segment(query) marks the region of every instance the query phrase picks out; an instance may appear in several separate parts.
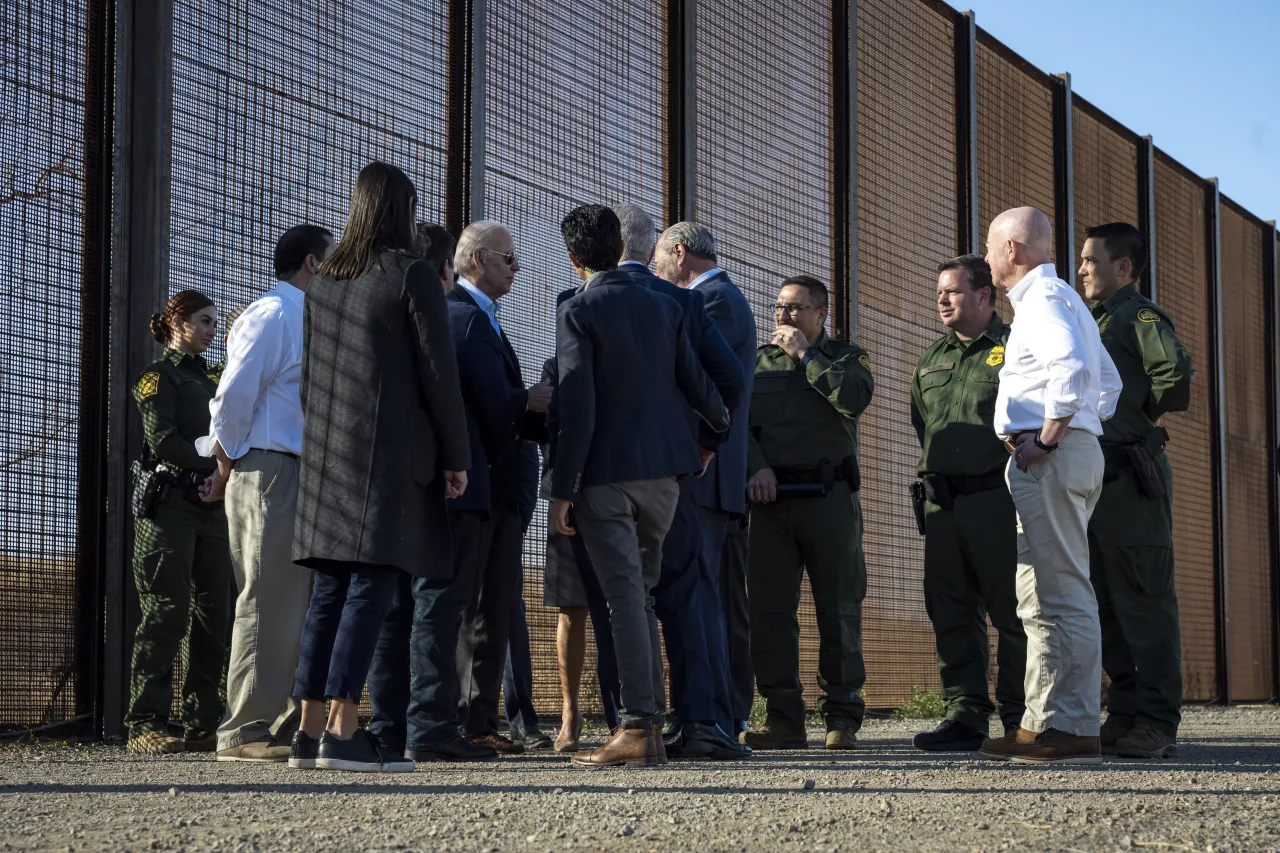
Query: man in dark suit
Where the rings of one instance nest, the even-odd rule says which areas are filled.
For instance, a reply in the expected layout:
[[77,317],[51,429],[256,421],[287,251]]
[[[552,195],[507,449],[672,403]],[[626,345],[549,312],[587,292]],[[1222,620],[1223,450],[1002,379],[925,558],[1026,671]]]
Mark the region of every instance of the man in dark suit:
[[458,645],[458,670],[461,681],[460,720],[464,735],[508,755],[523,752],[525,746],[499,734],[498,702],[505,665],[515,596],[519,595],[523,533],[519,509],[523,441],[545,439],[545,414],[551,395],[550,386],[542,383],[526,390],[518,358],[498,319],[500,298],[509,292],[520,267],[511,234],[504,225],[483,220],[469,225],[460,236],[455,254],[458,279],[448,301],[479,310],[487,323],[468,326],[468,335],[486,335],[498,347],[503,372],[475,390],[491,404],[502,404],[510,416],[510,428],[482,458],[474,459],[476,475],[486,484],[468,488],[468,493],[451,504],[454,511],[485,509],[489,514],[480,537],[477,580],[465,612]]
[[737,358],[744,378],[744,392],[736,407],[731,408],[732,426],[727,438],[720,446],[696,489],[702,516],[703,558],[702,570],[717,584],[723,606],[727,637],[730,681],[727,712],[731,718],[730,731],[744,731],[754,697],[754,674],[751,660],[744,559],[723,559],[731,520],[746,513],[747,425],[757,347],[755,320],[746,298],[717,264],[715,237],[707,227],[691,222],[678,222],[666,230],[658,242],[655,255],[657,276],[704,296],[706,309]]
[[[662,627],[670,673],[671,699],[677,718],[663,738],[668,757],[728,759],[746,758],[750,753],[726,727],[732,725],[728,704],[729,676],[724,625],[717,582],[701,569],[702,555],[701,519],[697,496],[698,478],[680,480],[680,496],[671,526],[663,543],[662,573],[654,592],[656,612]],[[619,269],[628,272],[636,282],[673,299],[683,310],[685,332],[697,357],[730,411],[738,409],[745,380],[740,364],[705,308],[705,300],[701,292],[681,288],[654,275],[649,268],[657,236],[653,222],[639,206],[622,203],[613,207],[622,225],[623,249]],[[688,417],[690,441],[697,443],[704,464],[713,457],[722,437],[712,433],[690,407]]]
[[558,411],[559,433],[553,475],[552,523],[560,534],[574,535],[566,517],[571,506],[609,604],[621,680],[622,726],[602,748],[575,753],[574,762],[582,766],[657,765],[667,761],[661,737],[665,706],[660,641],[652,594],[661,572],[662,546],[680,495],[676,477],[697,475],[703,467],[695,444],[682,426],[691,405],[717,433],[729,429],[729,415],[709,376],[701,369],[684,330],[684,317],[675,301],[635,282],[628,273],[616,270],[623,245],[618,217],[605,206],[587,205],[571,210],[560,226],[571,262],[584,284],[580,292],[560,305],[557,313]]

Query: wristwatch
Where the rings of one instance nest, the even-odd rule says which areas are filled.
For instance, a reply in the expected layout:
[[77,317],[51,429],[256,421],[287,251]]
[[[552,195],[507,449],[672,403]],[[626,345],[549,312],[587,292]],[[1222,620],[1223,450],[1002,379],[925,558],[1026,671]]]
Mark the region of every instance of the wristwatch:
[[807,367],[807,365],[818,353],[817,347],[811,345],[806,350],[799,363],[803,367]]
[[1058,444],[1048,445],[1044,444],[1041,440],[1041,430],[1036,430],[1034,437],[1034,442],[1036,446],[1047,453],[1057,449]]

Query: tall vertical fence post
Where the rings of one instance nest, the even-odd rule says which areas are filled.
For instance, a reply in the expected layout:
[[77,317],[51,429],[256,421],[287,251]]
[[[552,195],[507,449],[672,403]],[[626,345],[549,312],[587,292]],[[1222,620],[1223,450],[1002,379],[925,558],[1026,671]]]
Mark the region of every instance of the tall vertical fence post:
[[1073,103],[1070,73],[1064,73],[1053,77],[1053,147],[1054,153],[1056,249],[1057,253],[1056,266],[1058,275],[1072,286],[1076,286],[1073,138]]
[[1137,149],[1139,229],[1147,243],[1147,263],[1139,282],[1141,293],[1154,302],[1158,302],[1156,289],[1157,281],[1155,167],[1155,149],[1152,137],[1148,135],[1140,137]]
[[1228,562],[1227,551],[1226,463],[1225,392],[1225,352],[1223,338],[1223,309],[1221,263],[1220,190],[1216,177],[1206,182],[1205,199],[1205,214],[1209,289],[1208,295],[1212,337],[1213,367],[1211,371],[1210,424],[1213,471],[1215,639],[1219,699],[1224,705],[1230,702],[1229,645],[1229,617],[1227,579]]
[[981,237],[979,232],[978,183],[978,131],[976,58],[977,50],[975,12],[956,13],[955,23],[956,149],[957,229],[959,254],[980,253]]
[[832,52],[833,214],[834,224],[833,231],[832,334],[837,337],[857,339],[857,119],[856,4],[851,0],[832,0]]
[[1269,220],[1264,231],[1262,267],[1264,280],[1265,308],[1265,320],[1264,324],[1268,399],[1267,414],[1267,454],[1269,471],[1268,484],[1270,513],[1269,536],[1272,648],[1271,701],[1280,700],[1280,445],[1280,338],[1280,296],[1277,292],[1278,257],[1276,223]]
[[446,120],[445,219],[447,229],[456,236],[474,217],[474,202],[483,210],[484,67],[486,0],[456,0],[449,5],[447,70],[448,78],[448,110]]
[[665,68],[667,139],[664,154],[665,162],[664,225],[695,218],[697,121],[696,76],[697,0],[667,0],[665,23]]

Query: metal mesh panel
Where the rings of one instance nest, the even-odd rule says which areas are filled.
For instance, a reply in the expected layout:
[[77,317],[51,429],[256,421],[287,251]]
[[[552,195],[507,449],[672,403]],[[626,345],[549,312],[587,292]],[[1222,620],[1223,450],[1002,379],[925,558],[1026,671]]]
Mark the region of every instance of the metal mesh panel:
[[[725,0],[702,0],[698,3],[697,64],[697,144],[695,218],[715,231],[719,263],[743,292],[754,309],[760,341],[767,342],[774,328],[772,309],[780,282],[789,275],[809,273],[831,287],[833,218],[831,84],[831,4],[814,0],[768,0],[747,4]],[[801,675],[809,701],[819,695],[816,684],[818,638],[811,592],[806,578],[800,595]]]
[[1267,383],[1265,333],[1266,300],[1264,294],[1261,228],[1224,202],[1220,216],[1223,352],[1226,395],[1223,422],[1226,451],[1226,493],[1227,591],[1229,700],[1267,700],[1273,696],[1270,555],[1269,527],[1273,522],[1268,490]]
[[[1130,135],[1120,133],[1089,111],[1076,104],[1073,110],[1073,189],[1075,213],[1075,245],[1077,254],[1084,246],[1086,228],[1119,220],[1138,226],[1137,141]],[[1079,257],[1063,260],[1063,264],[1079,264]]]
[[[1033,206],[1044,212],[1056,229],[1053,136],[1053,96],[1047,79],[1027,66],[1009,58],[994,39],[979,29],[976,56],[978,129],[978,187],[979,241],[984,247],[989,223],[1005,209],[1022,206]],[[998,299],[998,309],[1006,320],[1012,320],[1012,309],[1002,291]]]
[[0,481],[0,645],[0,726],[28,726],[74,717],[76,494],[76,420],[79,401],[83,119],[85,13],[82,3],[59,0],[34,0],[7,5],[0,47],[0,250],[7,266],[0,287]]
[[1210,322],[1203,184],[1158,154],[1155,166],[1155,246],[1156,254],[1155,299],[1172,317],[1178,336],[1190,353],[1198,374],[1193,382],[1189,411],[1169,414],[1161,421],[1172,437],[1167,450],[1174,477],[1173,521],[1176,589],[1179,600],[1184,696],[1192,702],[1217,698],[1217,672],[1215,646],[1213,463],[1212,459],[1210,375],[1215,368]]
[[952,20],[916,0],[858,4],[858,307],[860,342],[870,353],[876,380],[875,401],[861,421],[862,501],[869,582],[864,612],[864,645],[869,673],[865,698],[872,707],[898,706],[913,686],[937,690],[938,675],[934,657],[934,635],[923,604],[923,539],[918,536],[907,492],[917,462],[916,441],[910,418],[910,381],[919,354],[943,332],[935,309],[936,263],[954,254],[958,242],[955,167],[955,112]]
[[[484,186],[487,218],[504,222],[513,233],[523,264],[512,292],[504,298],[501,320],[520,357],[527,383],[535,383],[555,346],[554,298],[562,290],[579,283],[565,256],[558,224],[576,204],[629,202],[640,205],[659,223],[663,208],[663,4],[657,0],[624,3],[599,0],[569,4],[496,0],[488,4],[488,88]],[[555,648],[556,610],[542,606],[547,508],[542,504],[526,537],[524,579],[534,672],[534,702],[538,709],[558,708],[561,702]],[[595,679],[594,642],[590,639],[580,696],[586,713],[599,712],[599,694]]]
[[[221,315],[252,301],[274,286],[272,254],[278,236],[296,223],[319,222],[340,235],[357,173],[368,162],[379,158],[403,168],[417,185],[421,218],[439,221],[443,215],[447,5],[441,0],[340,0],[320,6],[299,2],[177,0],[174,10],[172,201],[169,282],[171,292],[193,287],[212,296]],[[207,358],[214,362],[223,356],[221,335]],[[175,694],[180,682],[180,665],[175,666]]]

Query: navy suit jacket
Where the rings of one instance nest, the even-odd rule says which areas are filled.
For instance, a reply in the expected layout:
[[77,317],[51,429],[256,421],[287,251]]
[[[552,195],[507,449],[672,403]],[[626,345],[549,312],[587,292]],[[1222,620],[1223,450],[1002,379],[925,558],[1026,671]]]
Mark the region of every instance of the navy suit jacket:
[[576,501],[585,487],[693,474],[701,469],[695,446],[684,427],[690,405],[717,431],[728,429],[728,413],[713,383],[700,366],[684,329],[684,315],[675,301],[636,283],[628,272],[613,270],[594,274],[576,294],[560,303],[557,313],[557,411],[558,431],[552,475],[553,496]]
[[735,514],[746,513],[746,504],[748,415],[757,353],[757,333],[754,315],[747,300],[725,272],[721,271],[700,284],[691,292],[703,294],[706,310],[734,353],[742,371],[744,389],[736,407],[730,407],[732,425],[726,440],[720,445],[707,471],[697,484],[697,495],[700,506]]

